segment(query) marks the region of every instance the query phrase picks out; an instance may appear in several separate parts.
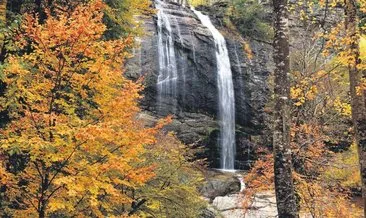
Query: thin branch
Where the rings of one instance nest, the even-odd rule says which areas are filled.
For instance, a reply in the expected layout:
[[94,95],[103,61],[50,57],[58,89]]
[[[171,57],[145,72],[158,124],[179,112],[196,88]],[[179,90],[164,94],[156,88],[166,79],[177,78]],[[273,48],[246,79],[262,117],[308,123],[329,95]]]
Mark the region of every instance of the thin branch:
[[64,185],[62,185],[58,187],[50,193],[50,195],[46,198],[46,202],[47,201],[60,189],[64,187]]
[[48,184],[48,185],[52,184],[53,181],[56,177],[67,164],[73,155],[80,146],[87,142],[86,140],[82,142],[75,146],[73,150],[69,155],[63,162],[61,165],[61,167],[59,167],[57,172],[53,175]]

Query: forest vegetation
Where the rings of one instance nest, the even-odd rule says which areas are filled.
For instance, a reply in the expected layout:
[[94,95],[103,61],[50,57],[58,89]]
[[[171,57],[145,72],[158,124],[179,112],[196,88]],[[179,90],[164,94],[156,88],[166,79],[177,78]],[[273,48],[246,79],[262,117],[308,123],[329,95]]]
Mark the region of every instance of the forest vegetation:
[[[165,126],[174,121],[174,115],[164,116],[152,124],[139,115],[144,111],[139,102],[143,99],[144,77],[133,81],[125,75],[127,62],[132,57],[141,37],[150,34],[145,31],[138,17],[155,16],[154,2],[149,0],[0,0],[0,217],[202,217],[209,204],[201,195],[200,189],[205,183],[206,160],[197,155],[200,148],[183,142]],[[277,0],[269,1],[235,0],[223,1],[190,0],[186,3],[198,8],[212,7],[216,2],[226,2],[222,26],[240,38],[244,52],[251,56],[250,39],[273,47],[273,70],[268,79],[270,98],[264,110],[268,113],[266,134],[267,142],[255,150],[255,160],[244,177],[246,186],[241,201],[242,211],[249,210],[257,193],[270,191],[276,194],[278,216],[282,218],[309,215],[313,217],[366,217],[366,0],[303,0],[299,1]],[[292,38],[293,25],[288,24],[294,17],[298,17],[307,35]],[[302,44],[302,48],[294,48],[293,44]],[[328,21],[335,15],[336,22]]]

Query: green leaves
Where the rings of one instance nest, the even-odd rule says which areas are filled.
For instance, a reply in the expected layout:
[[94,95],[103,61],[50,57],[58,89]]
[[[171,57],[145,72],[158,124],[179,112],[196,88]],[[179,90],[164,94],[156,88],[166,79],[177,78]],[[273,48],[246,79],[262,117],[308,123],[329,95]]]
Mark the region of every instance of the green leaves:
[[240,33],[247,37],[257,39],[268,40],[272,39],[273,35],[271,25],[270,27],[269,13],[265,11],[264,6],[256,1],[242,0],[234,0],[227,14]]

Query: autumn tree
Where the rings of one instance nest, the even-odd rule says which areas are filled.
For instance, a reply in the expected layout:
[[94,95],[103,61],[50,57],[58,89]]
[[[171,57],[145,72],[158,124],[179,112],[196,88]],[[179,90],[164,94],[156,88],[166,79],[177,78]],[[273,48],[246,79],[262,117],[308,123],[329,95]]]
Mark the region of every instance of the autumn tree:
[[[357,187],[359,179],[357,169],[354,164],[357,164],[357,157],[353,156],[358,152],[350,151],[341,153],[333,154],[326,145],[323,133],[320,126],[316,126],[313,124],[304,124],[291,127],[291,146],[293,153],[293,163],[295,167],[293,173],[295,189],[299,200],[300,212],[301,215],[316,217],[333,217],[335,218],[352,217],[356,218],[361,217],[361,209],[349,200],[349,193],[346,187]],[[273,154],[270,151],[262,150],[255,151],[260,157],[245,177],[246,185],[243,204],[244,208],[249,209],[255,201],[255,194],[274,190]]]
[[3,32],[6,25],[6,10],[7,0],[0,0],[0,32],[0,53],[1,53],[4,42],[4,34]]
[[[131,43],[131,39],[103,41],[102,37],[106,27],[102,21],[104,4],[99,0],[77,6],[73,11],[63,10],[62,5],[53,13],[46,11],[46,20],[41,24],[37,16],[30,14],[25,15],[20,32],[15,39],[14,45],[18,51],[7,58],[2,74],[7,85],[5,96],[1,98],[1,109],[9,112],[11,121],[0,133],[0,146],[1,160],[5,162],[6,173],[0,165],[1,183],[6,186],[6,195],[10,204],[5,210],[15,216],[44,217],[52,215],[69,216],[79,215],[94,216],[123,215],[129,212],[120,205],[133,203],[132,198],[120,190],[124,187],[135,188],[141,186],[154,177],[153,166],[144,164],[142,156],[146,146],[155,142],[155,134],[162,123],[152,128],[145,128],[135,117],[139,110],[137,103],[141,86],[122,77],[121,67],[127,55],[126,49]],[[23,163],[19,165],[13,165],[15,160]]]
[[334,28],[330,33],[325,35],[327,42],[327,49],[337,51],[337,58],[340,65],[347,70],[349,74],[350,92],[351,104],[352,112],[353,130],[355,141],[358,147],[358,153],[360,165],[362,193],[364,201],[364,210],[366,215],[366,207],[365,209],[366,202],[365,189],[366,183],[365,174],[365,159],[366,155],[365,150],[366,124],[366,102],[365,98],[366,94],[366,81],[365,77],[366,67],[364,63],[365,57],[360,57],[360,41],[361,37],[360,33],[364,28],[363,24],[359,22],[359,13],[366,11],[366,2],[363,0],[356,1],[350,0],[344,1],[333,1],[344,7],[345,15],[344,21]]
[[[299,22],[303,32],[291,41],[292,45],[291,60],[291,88],[290,92],[291,102],[290,112],[291,116],[291,125],[290,129],[294,183],[301,214],[309,214],[315,217],[360,217],[361,209],[349,199],[355,195],[350,189],[357,188],[360,183],[358,174],[355,168],[358,159],[354,151],[351,134],[351,110],[348,86],[348,72],[349,50],[345,48],[353,41],[345,36],[343,17],[333,18],[343,10],[338,6],[343,6],[342,1],[298,1],[292,3],[290,9],[295,21],[295,25]],[[257,192],[261,192],[265,190],[271,190],[273,180],[271,168],[270,156],[265,156],[258,161],[245,179],[248,183],[245,195],[253,196]],[[299,33],[297,28],[294,34]]]
[[[7,1],[5,0],[1,0],[0,3],[0,55],[2,52],[5,38],[4,34],[4,30],[6,26],[6,7]],[[6,172],[4,163],[5,159],[5,155],[1,152],[0,153],[0,188],[1,190],[7,180],[7,174]],[[2,90],[4,85],[1,80],[1,76],[0,79],[0,91],[1,89]],[[0,196],[0,209],[2,206],[2,196]],[[0,118],[2,118],[2,114],[1,113]]]
[[275,87],[274,89],[275,99],[273,135],[274,161],[274,169],[276,197],[277,203],[278,214],[280,218],[285,217],[298,217],[297,207],[292,175],[292,163],[291,159],[289,114],[290,86],[288,75],[290,70],[289,67],[289,48],[288,9],[287,0],[273,0],[275,22],[274,23],[274,29],[275,33],[274,40],[274,53],[273,58],[276,66],[275,71]]
[[153,9],[150,6],[151,2],[147,0],[106,0],[107,8],[106,6],[105,13],[104,22],[108,27],[108,28],[104,35],[108,38],[117,38],[121,36],[134,35],[134,36],[144,34],[140,26],[138,19],[136,19],[136,16],[150,15],[154,13]]
[[358,149],[359,153],[361,174],[363,199],[364,199],[364,214],[366,217],[366,90],[362,86],[362,82],[365,82],[366,76],[361,73],[363,73],[360,68],[361,61],[360,58],[359,43],[360,39],[358,28],[357,7],[357,1],[353,0],[345,0],[345,12],[346,16],[345,21],[345,28],[347,32],[348,44],[347,42],[348,62],[347,60],[350,82],[350,87],[352,111],[352,117],[354,125],[355,137],[356,142],[358,145]]
[[166,134],[160,133],[157,138],[157,143],[147,146],[150,152],[146,152],[144,156],[147,162],[155,165],[155,171],[156,176],[143,187],[135,191],[136,207],[135,214],[142,216],[151,216],[164,218],[177,217],[200,217],[201,213],[207,206],[205,202],[200,195],[197,187],[203,184],[202,165],[202,160],[193,161],[196,150],[189,146],[184,145],[171,133]]

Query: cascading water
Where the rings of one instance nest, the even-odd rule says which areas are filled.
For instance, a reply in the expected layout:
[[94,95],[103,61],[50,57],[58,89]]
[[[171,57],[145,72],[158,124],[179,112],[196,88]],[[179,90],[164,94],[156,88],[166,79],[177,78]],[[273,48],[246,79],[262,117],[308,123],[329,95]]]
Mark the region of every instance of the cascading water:
[[220,129],[221,155],[221,165],[222,169],[227,170],[233,170],[234,166],[236,149],[235,142],[235,106],[234,93],[230,61],[225,39],[222,35],[214,26],[208,16],[202,14],[201,12],[197,11],[193,8],[191,8],[200,20],[202,24],[208,28],[212,34],[215,42],[216,51],[217,67],[217,74],[218,72],[217,80],[219,96],[219,117],[221,122]]
[[[180,56],[178,58],[180,62],[178,65],[178,71],[180,74],[183,81],[183,87],[181,87],[179,88],[181,96],[182,102],[184,102],[186,95],[186,64],[185,59]],[[179,41],[182,47],[184,46],[183,39],[181,31],[177,17],[174,17],[176,27],[179,39]]]
[[191,30],[190,32],[190,38],[192,42],[192,44],[190,45],[192,45],[193,59],[196,64],[196,55],[195,46],[193,42],[193,34]]
[[156,9],[158,9],[157,18],[158,16],[158,40],[159,62],[159,72],[157,84],[158,94],[158,109],[160,113],[163,108],[165,109],[170,107],[170,113],[175,111],[176,106],[177,94],[177,86],[178,74],[176,58],[174,46],[173,36],[171,24],[168,15],[164,12],[164,8],[162,6],[163,2],[159,1],[156,1]]

